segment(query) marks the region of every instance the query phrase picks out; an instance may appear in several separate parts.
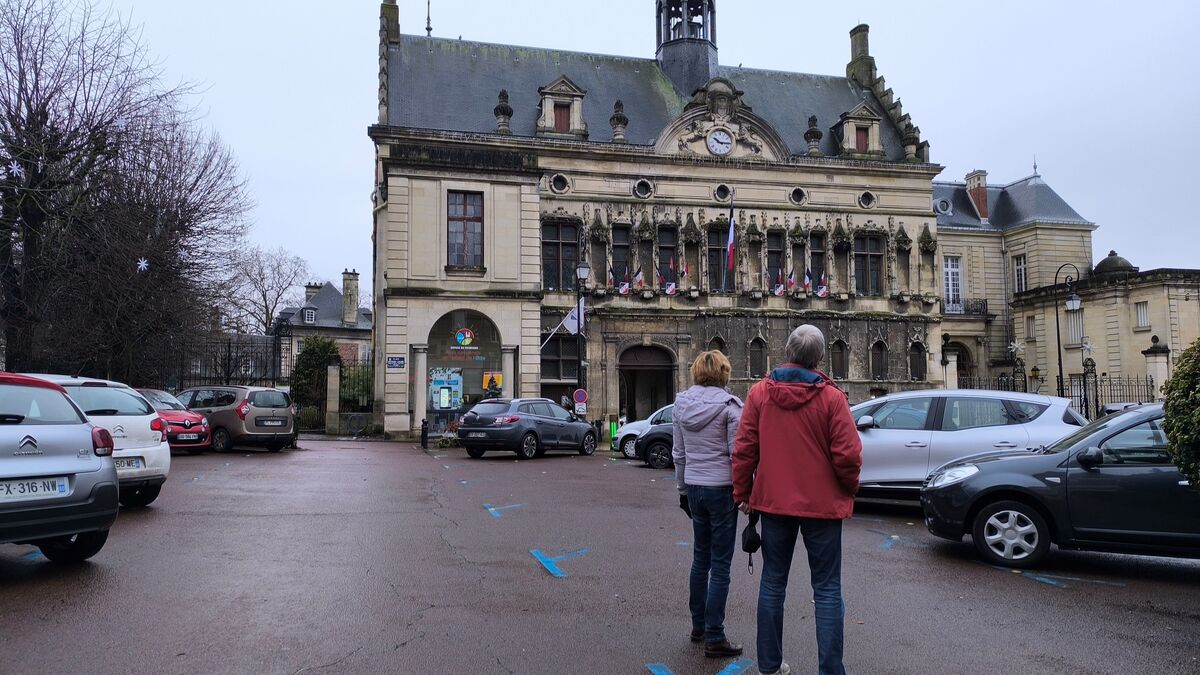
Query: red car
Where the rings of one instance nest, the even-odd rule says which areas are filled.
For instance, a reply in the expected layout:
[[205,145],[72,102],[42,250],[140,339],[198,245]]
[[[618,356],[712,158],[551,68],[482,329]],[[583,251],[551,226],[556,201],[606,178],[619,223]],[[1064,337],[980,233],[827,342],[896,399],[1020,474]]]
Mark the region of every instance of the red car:
[[152,389],[137,389],[159,413],[160,417],[168,423],[167,439],[171,450],[183,450],[192,454],[198,454],[210,448],[211,438],[208,420],[204,415],[191,411],[172,395],[164,391]]

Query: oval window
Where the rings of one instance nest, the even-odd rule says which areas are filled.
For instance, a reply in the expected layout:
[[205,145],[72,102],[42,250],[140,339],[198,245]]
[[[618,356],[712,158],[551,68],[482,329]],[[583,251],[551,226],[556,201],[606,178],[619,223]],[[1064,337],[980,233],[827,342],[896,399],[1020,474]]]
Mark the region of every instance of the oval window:
[[654,186],[652,182],[646,179],[640,179],[634,183],[633,194],[637,197],[644,199],[651,197],[654,193]]
[[792,189],[789,195],[789,199],[793,204],[800,205],[804,204],[807,200],[808,196],[805,190],[799,187],[797,187]]
[[731,195],[731,189],[726,184],[719,184],[714,191],[714,195],[718,201],[727,201]]
[[551,179],[550,185],[553,192],[561,194],[566,192],[570,187],[569,179],[562,174],[556,174]]
[[860,196],[858,201],[860,206],[865,209],[873,208],[877,203],[877,198],[870,191],[865,191]]

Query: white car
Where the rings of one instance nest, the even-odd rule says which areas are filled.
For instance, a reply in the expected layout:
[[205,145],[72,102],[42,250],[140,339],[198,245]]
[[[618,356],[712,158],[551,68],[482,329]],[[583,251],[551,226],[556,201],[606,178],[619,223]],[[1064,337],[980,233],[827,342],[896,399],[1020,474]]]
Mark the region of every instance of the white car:
[[638,437],[655,424],[668,423],[672,422],[673,402],[657,410],[646,419],[628,423],[618,428],[613,438],[613,451],[619,451],[628,459],[637,459],[635,444]]
[[59,375],[32,375],[47,380],[63,387],[92,423],[108,430],[114,439],[115,449],[112,454],[119,482],[119,502],[128,507],[142,507],[154,502],[169,474],[171,460],[167,424],[144,396],[125,384],[99,379]]

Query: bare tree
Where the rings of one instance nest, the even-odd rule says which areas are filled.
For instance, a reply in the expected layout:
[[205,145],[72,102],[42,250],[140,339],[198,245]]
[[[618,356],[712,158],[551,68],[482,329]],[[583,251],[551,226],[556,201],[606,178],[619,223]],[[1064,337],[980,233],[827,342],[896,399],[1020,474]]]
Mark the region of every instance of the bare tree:
[[227,301],[230,306],[230,318],[246,331],[256,334],[270,334],[278,315],[285,305],[292,303],[302,304],[301,284],[309,275],[309,269],[306,261],[281,247],[270,249],[251,247],[237,254],[231,267],[234,274],[229,281],[231,292]]

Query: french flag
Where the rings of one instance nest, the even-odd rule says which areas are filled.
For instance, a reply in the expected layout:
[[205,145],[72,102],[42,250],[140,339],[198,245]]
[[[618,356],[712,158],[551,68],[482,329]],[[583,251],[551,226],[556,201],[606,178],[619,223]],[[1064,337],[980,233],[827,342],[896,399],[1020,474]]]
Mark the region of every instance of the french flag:
[[688,266],[685,260],[685,264],[679,272],[678,279],[679,277],[679,284],[682,285],[683,281],[687,278],[688,274]]
[[828,297],[829,293],[828,283],[826,273],[823,271],[817,286],[816,293],[817,297],[823,298]]
[[812,288],[812,279],[811,272],[806,268],[803,281],[803,285],[802,287],[805,293],[809,293]]
[[645,282],[643,273],[640,266],[635,273],[633,280],[639,289],[643,287]]
[[733,270],[735,255],[735,218],[733,200],[731,195],[729,215],[729,226],[726,249],[727,249],[726,270]]
[[615,287],[615,273],[611,266],[608,269],[607,287]]
[[788,290],[793,289],[796,283],[795,277],[795,273],[794,269],[789,272],[787,277],[787,281],[786,286]]

